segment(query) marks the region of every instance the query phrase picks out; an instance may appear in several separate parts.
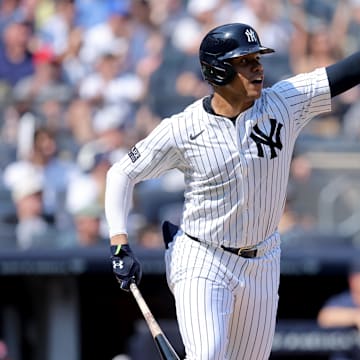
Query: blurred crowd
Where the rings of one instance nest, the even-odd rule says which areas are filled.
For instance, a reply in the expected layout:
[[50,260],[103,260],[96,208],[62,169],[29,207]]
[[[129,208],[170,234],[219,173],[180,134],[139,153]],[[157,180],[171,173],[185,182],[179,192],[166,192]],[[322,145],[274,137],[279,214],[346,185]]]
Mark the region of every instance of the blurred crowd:
[[[136,141],[144,137],[164,118],[182,109],[193,101],[209,93],[210,89],[201,76],[198,58],[199,43],[206,32],[218,24],[229,22],[245,22],[256,28],[264,45],[277,49],[276,53],[263,59],[267,87],[285,77],[329,64],[360,48],[360,0],[350,0],[161,0],[1,0],[0,5],[0,222],[1,246],[22,249],[36,247],[107,246],[107,232],[103,204],[106,171],[112,164],[123,156]],[[158,224],[165,218],[178,222],[183,198],[182,176],[174,170],[161,178],[139,184],[136,188],[129,220],[130,240],[149,248],[163,246]],[[334,111],[330,115],[314,120],[304,133],[325,139],[343,137],[356,141],[360,139],[360,122],[357,117],[360,102],[359,89],[355,88],[333,100]],[[282,229],[293,226],[296,220],[290,211],[285,214]],[[301,160],[293,174],[301,173]]]

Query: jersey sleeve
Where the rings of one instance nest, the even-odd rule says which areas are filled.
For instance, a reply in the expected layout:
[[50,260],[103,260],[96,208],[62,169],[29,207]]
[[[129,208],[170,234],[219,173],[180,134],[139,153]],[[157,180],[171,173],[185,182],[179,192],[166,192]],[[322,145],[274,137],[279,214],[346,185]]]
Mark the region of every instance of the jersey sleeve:
[[112,165],[107,174],[105,197],[105,212],[108,225],[110,237],[119,234],[127,234],[127,218],[131,205],[133,190],[136,183],[148,179],[160,176],[162,173],[175,167],[180,157],[177,149],[174,145],[171,119],[165,119],[145,138],[139,142],[119,161]]
[[171,118],[166,118],[145,138],[132,147],[128,153],[120,161],[119,165],[132,181],[136,183],[144,180],[158,177],[168,170],[179,167],[181,157],[175,145],[172,127]]
[[331,97],[329,83],[325,68],[320,68],[308,73],[300,74],[285,80],[283,80],[273,85],[272,89],[283,98],[289,107],[299,129],[303,128],[313,117],[331,111]]

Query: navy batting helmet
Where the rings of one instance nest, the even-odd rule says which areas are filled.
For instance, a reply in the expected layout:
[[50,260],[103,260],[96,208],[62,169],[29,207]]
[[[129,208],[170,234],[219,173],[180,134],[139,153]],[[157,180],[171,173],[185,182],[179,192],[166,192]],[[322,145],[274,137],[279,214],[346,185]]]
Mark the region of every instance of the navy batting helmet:
[[225,85],[232,81],[236,73],[231,64],[226,60],[242,56],[255,53],[265,54],[274,52],[273,49],[262,46],[257,33],[251,26],[240,23],[232,23],[216,27],[207,34],[202,41],[200,47],[199,56],[201,65],[201,69],[205,80],[215,85]]

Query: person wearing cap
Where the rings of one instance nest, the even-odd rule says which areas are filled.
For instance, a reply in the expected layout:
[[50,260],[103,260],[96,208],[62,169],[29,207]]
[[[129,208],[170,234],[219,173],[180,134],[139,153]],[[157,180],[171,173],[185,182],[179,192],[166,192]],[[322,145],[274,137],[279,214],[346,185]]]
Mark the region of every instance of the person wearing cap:
[[54,219],[57,226],[66,228],[70,221],[69,217],[64,208],[64,202],[69,184],[74,177],[78,175],[80,171],[76,163],[69,159],[63,159],[58,156],[59,152],[57,139],[54,132],[45,127],[38,127],[34,126],[30,128],[26,138],[29,143],[29,150],[25,158],[20,158],[6,166],[3,173],[3,179],[6,187],[12,189],[14,185],[18,180],[23,181],[27,177],[22,175],[29,168],[36,172],[43,180],[42,198],[43,204],[43,210],[47,217]]
[[102,223],[104,212],[104,208],[95,202],[93,204],[89,204],[77,210],[74,214],[75,233],[74,236],[75,242],[75,246],[82,247],[88,247],[107,246],[107,238],[103,234],[102,228]]
[[54,238],[50,234],[54,235],[55,231],[54,223],[52,218],[47,216],[44,211],[43,200],[43,177],[34,167],[26,166],[25,165],[21,168],[14,169],[18,174],[12,174],[13,180],[11,187],[11,192],[16,212],[16,226],[15,230],[16,236],[16,246],[21,250],[25,250],[36,247],[51,247],[55,245]]

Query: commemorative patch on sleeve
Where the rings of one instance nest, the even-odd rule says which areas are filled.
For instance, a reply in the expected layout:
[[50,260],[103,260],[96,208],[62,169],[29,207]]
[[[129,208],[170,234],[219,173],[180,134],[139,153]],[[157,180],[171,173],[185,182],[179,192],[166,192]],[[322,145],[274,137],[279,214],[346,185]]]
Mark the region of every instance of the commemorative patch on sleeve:
[[138,158],[139,160],[140,154],[137,148],[134,146],[128,153],[128,155],[133,163],[134,163]]

